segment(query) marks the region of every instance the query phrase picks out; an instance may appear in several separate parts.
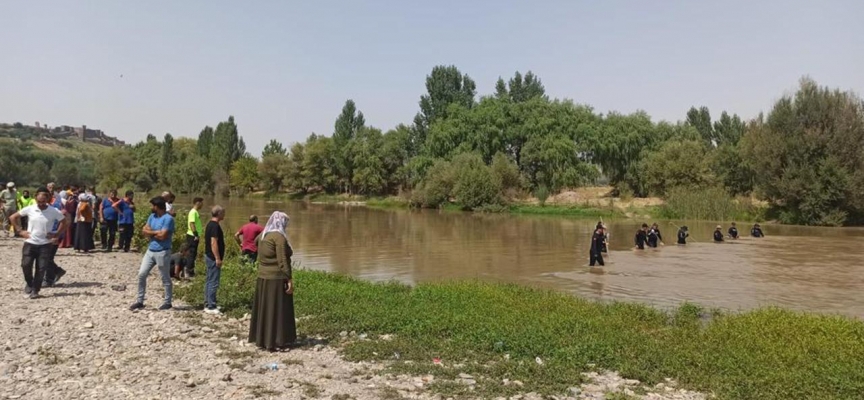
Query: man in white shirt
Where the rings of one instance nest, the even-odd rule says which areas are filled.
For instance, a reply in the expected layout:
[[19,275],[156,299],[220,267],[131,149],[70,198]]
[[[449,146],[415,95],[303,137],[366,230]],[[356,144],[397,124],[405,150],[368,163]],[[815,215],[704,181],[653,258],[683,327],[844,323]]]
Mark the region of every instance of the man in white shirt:
[[[58,210],[48,204],[52,196],[46,188],[39,188],[36,195],[36,204],[26,207],[12,215],[10,219],[17,235],[25,239],[22,254],[22,266],[25,282],[25,294],[31,299],[38,298],[46,271],[52,263],[52,246],[57,243],[57,232],[65,231],[69,223],[68,219]],[[28,218],[28,226],[25,231],[20,225],[21,216]],[[59,222],[59,226],[54,230],[54,225]],[[35,277],[33,268],[35,263],[36,268]]]
[[176,217],[176,212],[173,207],[173,203],[176,199],[176,197],[173,193],[169,191],[164,191],[161,196],[166,202],[166,212],[173,217]]

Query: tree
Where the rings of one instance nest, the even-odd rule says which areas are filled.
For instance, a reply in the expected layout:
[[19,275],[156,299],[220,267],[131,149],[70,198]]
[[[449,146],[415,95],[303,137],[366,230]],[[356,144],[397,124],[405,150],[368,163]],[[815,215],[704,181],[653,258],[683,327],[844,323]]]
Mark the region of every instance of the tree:
[[715,137],[711,120],[709,108],[703,106],[698,109],[691,107],[686,116],[686,122],[695,128],[700,134],[703,140],[709,144],[716,145],[714,141]]
[[240,157],[237,161],[233,162],[230,168],[230,185],[233,192],[242,195],[254,191],[255,187],[259,181],[258,168],[258,163],[255,158],[247,154]]
[[716,143],[718,147],[724,145],[737,145],[746,130],[746,124],[742,121],[738,115],[731,116],[725,111],[723,111],[719,120],[714,122],[713,129],[714,136],[713,139]]
[[644,174],[645,186],[649,194],[656,196],[664,196],[669,189],[678,187],[697,188],[705,188],[715,185],[716,177],[711,170],[707,158],[708,149],[702,140],[686,140],[684,141],[666,141],[657,151],[649,153],[640,163],[639,168]]
[[229,116],[228,120],[219,123],[214,131],[212,144],[210,150],[209,158],[215,166],[217,170],[227,172],[232,164],[243,156],[246,152],[245,144],[243,140],[239,135],[238,129],[233,116]]
[[167,171],[173,163],[175,159],[174,150],[174,141],[173,137],[170,133],[166,133],[163,140],[162,147],[161,161],[160,166],[162,172],[160,178],[163,183],[167,183],[165,171]]
[[208,126],[204,126],[206,127],[199,133],[197,144],[197,151],[199,156],[206,158],[210,157],[213,140],[214,132],[212,128]]
[[342,187],[344,192],[351,193],[351,186],[353,182],[354,169],[353,140],[365,126],[365,119],[362,113],[356,107],[354,101],[349,99],[344,105],[340,114],[337,118],[335,124],[333,138],[333,143],[335,147],[335,158],[338,178]]
[[420,98],[420,111],[415,118],[415,127],[417,131],[415,135],[415,146],[421,148],[425,142],[426,133],[430,125],[438,119],[447,118],[447,111],[450,105],[455,103],[470,109],[474,104],[476,92],[476,84],[467,74],[463,75],[456,67],[452,66],[436,66],[426,78],[426,85],[427,93]]
[[526,101],[535,98],[542,98],[546,99],[545,92],[545,88],[539,78],[529,70],[524,77],[517,71],[509,81],[509,86],[505,84],[503,79],[499,77],[496,86],[496,98],[503,100],[507,100],[518,103]]
[[270,155],[286,155],[287,151],[279,141],[275,139],[271,139],[269,143],[264,147],[262,154],[262,159]]
[[818,86],[816,82],[805,77],[794,95],[784,97],[777,101],[765,121],[756,121],[750,126],[741,143],[745,161],[753,167],[757,189],[769,202],[781,221],[788,223],[825,225],[842,225],[851,222],[860,222],[864,213],[864,145],[864,102],[855,94]]
[[337,186],[335,147],[332,138],[313,135],[307,141],[305,146],[302,169],[303,179],[303,184],[305,188],[319,190],[332,193]]
[[352,182],[357,189],[358,193],[365,194],[381,194],[385,189],[387,182],[385,164],[382,158],[381,150],[383,143],[383,135],[379,129],[371,128],[365,128],[360,131],[355,139],[355,150],[353,154],[353,164],[356,169],[352,178]]

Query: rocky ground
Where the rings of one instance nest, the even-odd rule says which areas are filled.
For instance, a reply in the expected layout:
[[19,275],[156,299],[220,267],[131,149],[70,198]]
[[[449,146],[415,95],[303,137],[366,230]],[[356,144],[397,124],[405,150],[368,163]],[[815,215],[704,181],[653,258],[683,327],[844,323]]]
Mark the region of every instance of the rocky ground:
[[[439,399],[443,397],[425,390],[435,377],[392,376],[384,373],[381,363],[350,362],[343,360],[336,348],[312,341],[299,349],[278,353],[260,352],[246,342],[247,321],[218,316],[210,316],[176,303],[173,311],[157,311],[163,293],[157,270],[153,271],[148,286],[148,309],[133,313],[127,308],[135,299],[139,255],[118,253],[75,254],[70,250],[61,250],[56,261],[69,272],[56,287],[43,289],[43,298],[31,300],[24,297],[20,257],[21,241],[0,237],[0,399],[235,399],[269,398],[290,399]],[[573,387],[559,398],[593,398],[704,399],[704,395],[674,388],[674,381],[648,388],[612,373],[588,373],[589,383]],[[539,399],[538,394],[526,393],[512,399]],[[469,385],[472,377],[461,377]]]

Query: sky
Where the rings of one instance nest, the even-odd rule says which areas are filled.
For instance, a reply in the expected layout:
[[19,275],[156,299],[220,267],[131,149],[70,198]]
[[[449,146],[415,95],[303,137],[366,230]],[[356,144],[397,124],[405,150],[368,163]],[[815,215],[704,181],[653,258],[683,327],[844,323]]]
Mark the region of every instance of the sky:
[[716,117],[723,109],[749,119],[770,108],[775,100],[794,91],[801,76],[809,76],[823,85],[864,94],[864,0],[790,1],[492,1],[266,1],[19,1],[0,2],[0,121],[78,126],[99,129],[128,143],[144,139],[147,134],[196,137],[205,125],[213,126],[233,115],[250,152],[256,156],[272,138],[286,145],[303,140],[311,133],[332,135],[334,122],[347,98],[355,101],[370,125],[386,130],[413,120],[430,70],[437,65],[454,65],[477,81],[478,95],[492,94],[496,79],[531,70],[541,78],[549,95],[591,105],[599,112],[646,110],[654,120],[680,121],[691,106],[707,105]]

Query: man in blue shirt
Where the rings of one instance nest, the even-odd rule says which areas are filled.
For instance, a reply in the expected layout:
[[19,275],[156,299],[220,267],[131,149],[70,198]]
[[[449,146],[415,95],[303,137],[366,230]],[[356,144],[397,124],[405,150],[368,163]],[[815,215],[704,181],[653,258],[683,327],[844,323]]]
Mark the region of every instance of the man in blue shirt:
[[150,200],[152,213],[142,231],[143,235],[149,239],[149,244],[140,266],[138,277],[138,289],[137,300],[129,309],[135,311],[144,308],[147,279],[153,267],[158,266],[165,292],[164,302],[158,310],[167,310],[172,308],[172,292],[173,288],[170,273],[170,261],[172,246],[172,240],[175,229],[175,223],[173,217],[167,213],[165,200],[161,197],[155,197]]
[[135,210],[134,195],[133,191],[130,190],[125,193],[125,197],[119,204],[119,224],[120,238],[118,248],[127,253],[130,251],[132,239],[134,234],[134,214]]
[[108,252],[112,252],[115,242],[115,238],[118,227],[118,222],[119,206],[121,199],[117,197],[117,190],[112,188],[107,198],[103,199],[100,209],[100,215],[102,223],[101,232],[106,232],[101,235],[102,243],[102,249]]

